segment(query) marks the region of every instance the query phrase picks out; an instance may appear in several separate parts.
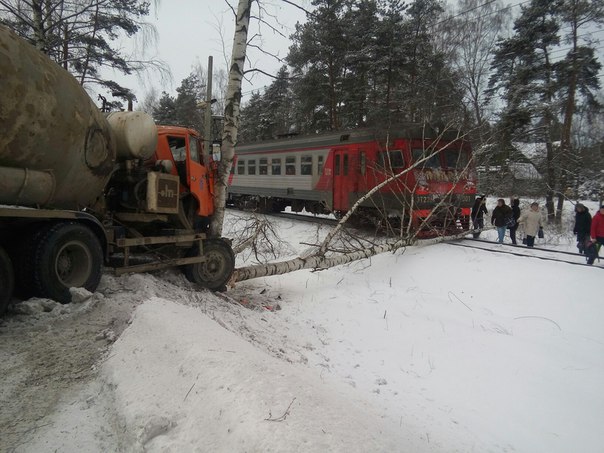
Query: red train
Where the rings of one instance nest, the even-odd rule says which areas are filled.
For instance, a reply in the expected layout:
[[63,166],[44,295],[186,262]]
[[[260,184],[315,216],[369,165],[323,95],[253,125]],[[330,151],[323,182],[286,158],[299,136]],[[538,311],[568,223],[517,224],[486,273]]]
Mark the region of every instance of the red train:
[[423,236],[430,236],[468,229],[470,224],[470,213],[476,192],[476,173],[474,169],[470,143],[462,138],[456,130],[442,133],[416,125],[408,125],[384,133],[367,129],[335,132],[309,136],[298,136],[237,146],[236,161],[233,166],[229,194],[229,203],[239,208],[259,210],[265,212],[279,212],[289,205],[294,212],[305,210],[309,213],[342,215],[371,189],[388,178],[412,167],[409,171],[387,184],[362,204],[357,212],[357,218],[390,219],[396,218],[402,221],[402,226]]

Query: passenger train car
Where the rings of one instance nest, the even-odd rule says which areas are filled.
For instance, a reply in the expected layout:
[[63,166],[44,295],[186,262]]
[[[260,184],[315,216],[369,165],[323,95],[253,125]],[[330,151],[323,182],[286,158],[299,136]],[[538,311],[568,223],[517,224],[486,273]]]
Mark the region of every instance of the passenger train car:
[[236,146],[236,158],[232,170],[228,202],[236,207],[277,213],[289,206],[295,212],[305,211],[317,214],[333,213],[337,217],[344,214],[371,189],[394,175],[400,175],[379,190],[361,204],[357,212],[357,217],[377,219],[397,218],[408,231],[418,232],[421,237],[448,234],[469,228],[471,208],[476,194],[476,173],[473,166],[470,143],[455,130],[442,133],[416,125],[410,125],[383,132],[367,129],[335,132],[319,135],[297,136]]

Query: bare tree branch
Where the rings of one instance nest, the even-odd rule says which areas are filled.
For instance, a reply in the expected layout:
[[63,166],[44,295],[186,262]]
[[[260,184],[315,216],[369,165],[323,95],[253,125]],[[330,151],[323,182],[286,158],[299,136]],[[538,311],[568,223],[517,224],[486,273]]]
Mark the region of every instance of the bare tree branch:
[[295,2],[294,1],[286,0],[279,0],[282,2],[290,5],[302,11],[309,16],[314,17],[315,15],[314,13],[309,10],[306,9]]

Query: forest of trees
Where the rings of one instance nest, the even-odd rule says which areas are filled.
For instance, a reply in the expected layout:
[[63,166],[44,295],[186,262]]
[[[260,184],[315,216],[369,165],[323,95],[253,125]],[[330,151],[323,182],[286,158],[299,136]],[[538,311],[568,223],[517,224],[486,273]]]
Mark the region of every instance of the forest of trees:
[[297,25],[286,60],[288,65],[281,68],[275,81],[262,93],[255,93],[242,112],[242,136],[246,139],[262,139],[293,131],[304,133],[378,125],[385,126],[402,122],[459,122],[464,116],[462,88],[446,53],[433,38],[434,30],[444,12],[442,1],[414,1],[409,6],[394,0],[382,1],[371,0],[355,1],[340,0],[336,1],[313,1],[313,12],[304,24]]
[[[471,135],[479,168],[484,171],[481,189],[492,193],[518,193],[527,189],[546,197],[549,216],[559,214],[564,197],[601,197],[604,190],[603,119],[600,84],[599,38],[604,17],[604,0],[527,0],[514,4],[501,0],[311,0],[305,23],[297,23],[284,63],[269,85],[244,99],[238,136],[239,141],[265,140],[285,134],[312,134],[325,131],[363,127],[387,128],[400,122],[416,122],[459,127]],[[123,99],[133,98],[131,91],[102,76],[102,67],[107,66],[129,73],[154,63],[127,59],[114,45],[117,34],[132,36],[145,28],[144,19],[149,13],[149,2],[126,0],[117,2],[69,0],[0,0],[0,20],[69,70],[84,84],[97,83]],[[158,123],[186,125],[202,130],[203,113],[197,104],[205,97],[205,73],[198,64],[173,95],[152,89],[138,105],[153,115]],[[524,188],[515,178],[508,164],[520,161],[534,166],[543,177]],[[227,78],[225,69],[214,71],[214,93],[219,102],[212,107],[215,115],[223,115]],[[540,144],[538,156],[524,156],[518,143]]]
[[75,0],[0,0],[0,23],[9,27],[74,75],[81,85],[88,87],[95,85],[109,93],[116,100],[108,107],[119,108],[127,102],[135,99],[133,91],[117,82],[102,69],[110,68],[124,74],[129,74],[154,69],[164,74],[169,71],[162,62],[155,59],[146,59],[142,56],[127,55],[121,47],[119,38],[133,39],[138,36],[145,44],[152,44],[156,37],[154,28],[144,21],[150,12],[150,3],[143,0],[125,0],[115,1],[93,0],[89,1]]
[[517,160],[528,161],[515,143],[540,143],[545,154],[529,162],[544,176],[540,181],[530,183],[532,189],[546,196],[549,216],[559,215],[565,196],[600,196],[604,190],[602,131],[603,123],[599,77],[601,65],[597,56],[599,30],[604,18],[604,0],[530,0],[513,9],[502,1],[460,0],[454,10],[439,0],[416,0],[404,3],[398,0],[314,0],[312,10],[304,24],[298,24],[284,65],[266,90],[254,92],[242,110],[240,137],[244,141],[262,140],[293,132],[300,134],[359,127],[388,127],[393,124],[409,121],[456,126],[470,132],[480,166],[496,168],[495,178],[484,178],[483,190],[511,193],[528,188],[516,184],[506,165]]

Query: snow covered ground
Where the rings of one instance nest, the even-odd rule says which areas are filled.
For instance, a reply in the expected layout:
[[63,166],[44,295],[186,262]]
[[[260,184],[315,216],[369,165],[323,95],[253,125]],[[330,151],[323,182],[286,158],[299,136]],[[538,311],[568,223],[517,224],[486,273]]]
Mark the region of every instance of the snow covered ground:
[[[602,268],[571,265],[442,244],[428,247],[420,246],[319,272],[304,271],[241,283],[224,295],[197,291],[177,273],[104,278],[99,292],[85,302],[66,308],[44,301],[27,301],[31,315],[11,315],[0,327],[4,342],[0,354],[5,385],[0,394],[0,427],[1,451],[147,451],[152,452],[233,451],[570,452],[601,452],[604,441],[604,305]],[[53,375],[30,379],[35,370],[20,343],[33,350],[38,334],[48,344],[48,336],[67,326],[93,337],[97,343],[70,342],[54,360],[72,361],[86,376],[68,381]],[[275,220],[288,256],[300,253],[326,231],[301,221]],[[574,252],[573,236],[546,231],[545,246]],[[76,354],[79,344],[96,353],[82,358]],[[491,239],[496,235],[491,230],[482,236]],[[23,394],[29,399],[14,403]]]

